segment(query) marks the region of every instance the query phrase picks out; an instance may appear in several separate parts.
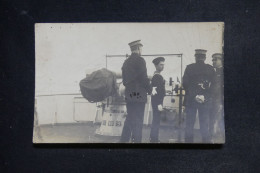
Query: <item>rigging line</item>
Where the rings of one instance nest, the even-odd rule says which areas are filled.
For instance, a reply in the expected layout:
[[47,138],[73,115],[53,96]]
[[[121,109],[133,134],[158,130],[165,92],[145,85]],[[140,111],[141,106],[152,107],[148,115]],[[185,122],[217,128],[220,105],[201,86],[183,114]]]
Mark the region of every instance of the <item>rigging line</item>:
[[[187,50],[187,46],[186,42],[187,44],[187,40],[181,31],[180,34],[177,35],[178,40],[180,40],[183,45],[184,42],[184,46],[186,47]],[[179,52],[183,52],[180,48],[180,45],[182,44],[174,44],[177,45]],[[182,68],[179,75],[178,73],[177,78],[180,74],[180,79],[182,80]],[[180,57],[182,56],[182,58],[180,60],[182,61],[179,63],[183,65],[183,53],[182,54]]]

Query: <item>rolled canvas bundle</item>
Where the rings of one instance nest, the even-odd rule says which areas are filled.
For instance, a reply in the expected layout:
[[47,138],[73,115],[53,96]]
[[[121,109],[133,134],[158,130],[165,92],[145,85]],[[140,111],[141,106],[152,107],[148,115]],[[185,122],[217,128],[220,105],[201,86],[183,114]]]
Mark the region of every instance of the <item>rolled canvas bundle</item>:
[[116,94],[117,89],[116,80],[116,74],[113,72],[104,68],[101,69],[93,72],[85,78],[81,80],[79,84],[80,86],[81,93],[85,99],[86,98],[89,102],[99,102],[105,99],[110,96],[112,96],[115,94]]

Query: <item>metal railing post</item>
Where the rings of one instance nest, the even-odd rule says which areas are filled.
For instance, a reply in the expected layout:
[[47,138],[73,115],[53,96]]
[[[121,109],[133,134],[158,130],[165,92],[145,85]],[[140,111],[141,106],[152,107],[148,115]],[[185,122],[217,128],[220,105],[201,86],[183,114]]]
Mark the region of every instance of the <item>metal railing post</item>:
[[183,92],[182,94],[183,90],[182,85],[183,84],[182,81],[183,83],[182,78],[182,71],[183,67],[182,54],[180,55],[181,57],[181,82],[180,80],[181,84],[180,87],[179,102],[179,118],[178,116],[179,121],[178,126],[179,124],[179,129],[178,138],[180,142],[181,140],[181,131],[182,133],[181,126],[182,113],[183,97]]

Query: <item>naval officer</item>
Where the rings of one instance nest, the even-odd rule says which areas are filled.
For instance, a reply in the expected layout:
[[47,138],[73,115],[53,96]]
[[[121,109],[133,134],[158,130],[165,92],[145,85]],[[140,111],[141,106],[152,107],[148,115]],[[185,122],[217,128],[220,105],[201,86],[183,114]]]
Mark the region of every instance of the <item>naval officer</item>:
[[143,44],[142,46],[140,40],[129,43],[129,45],[132,53],[129,58],[124,61],[122,68],[122,72],[123,84],[125,87],[125,97],[127,112],[127,114],[122,133],[121,137],[120,142],[129,142],[131,138],[131,143],[140,143],[142,140],[142,131],[145,105],[147,101],[147,94],[150,93],[152,89],[150,84],[150,80],[148,79],[147,72],[146,64],[145,60],[141,57]]
[[202,138],[202,142],[209,142],[209,112],[211,104],[212,91],[211,84],[214,83],[214,78],[215,72],[213,67],[209,64],[205,64],[206,54],[207,51],[202,49],[195,49],[195,63],[188,65],[185,70],[183,78],[183,86],[185,90],[185,101],[186,121],[185,138],[185,142],[189,143],[193,143],[194,130],[194,126],[196,118],[197,111],[198,111],[198,115],[200,127],[200,130]]
[[[210,120],[209,128],[210,130],[211,139],[214,143],[214,141],[216,137],[221,137],[223,141],[224,139],[224,133],[225,135],[224,128],[224,107],[223,109],[224,101],[224,84],[223,65],[223,54],[219,53],[216,53],[212,55],[212,58],[213,66],[215,70],[215,82],[213,87],[212,102],[212,106]],[[216,126],[218,131],[215,131],[214,128],[215,124]]]

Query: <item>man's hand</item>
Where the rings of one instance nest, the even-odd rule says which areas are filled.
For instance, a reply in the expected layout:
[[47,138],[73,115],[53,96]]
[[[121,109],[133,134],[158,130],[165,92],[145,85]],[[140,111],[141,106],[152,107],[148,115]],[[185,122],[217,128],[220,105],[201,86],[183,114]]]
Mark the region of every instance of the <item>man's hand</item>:
[[199,103],[204,103],[205,101],[205,97],[202,95],[197,95],[195,98],[195,100]]
[[158,104],[158,109],[159,111],[163,111],[163,108],[161,104],[159,106]]
[[152,95],[156,95],[157,93],[156,88],[158,87],[153,87],[152,91]]
[[122,118],[126,118],[127,114],[126,112],[125,112],[122,117]]

